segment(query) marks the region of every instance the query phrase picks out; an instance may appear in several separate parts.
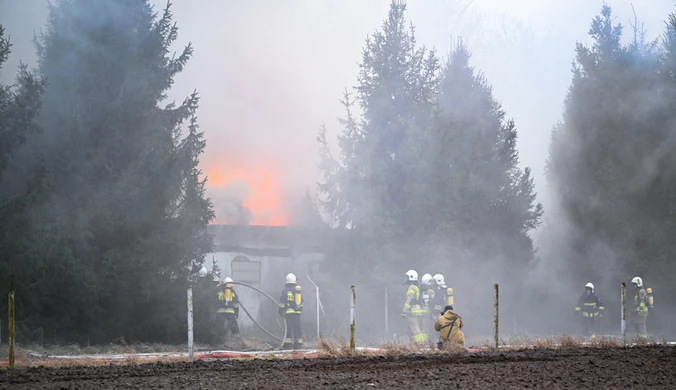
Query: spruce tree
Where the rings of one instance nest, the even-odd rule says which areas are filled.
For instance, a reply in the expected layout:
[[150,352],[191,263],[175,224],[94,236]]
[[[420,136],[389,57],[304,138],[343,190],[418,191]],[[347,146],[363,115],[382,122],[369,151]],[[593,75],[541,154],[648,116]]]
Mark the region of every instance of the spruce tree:
[[406,6],[402,1],[392,1],[388,16],[381,29],[368,38],[362,53],[358,82],[353,93],[346,92],[342,101],[347,114],[340,120],[343,130],[339,138],[340,155],[334,158],[326,144],[326,129],[322,129],[318,138],[320,143],[321,167],[325,177],[319,186],[324,210],[339,227],[351,229],[361,241],[349,247],[340,246],[341,256],[356,267],[355,272],[363,271],[392,274],[417,263],[420,243],[427,230],[424,193],[428,163],[424,152],[430,141],[429,132],[438,81],[438,61],[434,52],[417,46],[413,27],[408,28],[404,17]]
[[493,96],[491,88],[483,75],[470,66],[470,52],[460,41],[451,52],[444,68],[439,93],[439,112],[436,122],[434,149],[430,150],[434,157],[433,170],[434,179],[430,182],[429,193],[435,196],[434,202],[436,234],[431,237],[430,243],[444,242],[444,245],[429,245],[435,249],[445,249],[443,253],[436,252],[441,269],[451,266],[456,268],[463,263],[500,261],[508,271],[525,270],[533,258],[534,250],[529,232],[539,225],[543,207],[535,201],[534,185],[529,168],[520,169],[518,165],[518,153],[516,149],[517,131],[513,121],[506,119],[505,112]]
[[184,338],[185,291],[189,275],[199,269],[212,245],[205,226],[214,217],[197,164],[206,144],[195,120],[199,97],[194,93],[178,105],[165,101],[174,78],[184,68],[193,52],[190,44],[176,56],[169,52],[178,32],[168,5],[158,17],[148,1],[126,0],[60,0],[52,4],[45,32],[36,40],[40,74],[49,81],[45,91],[40,123],[45,132],[31,143],[33,150],[43,150],[48,170],[44,181],[50,197],[35,210],[33,222],[41,241],[35,245],[34,252],[49,264],[42,273],[34,275],[33,287],[25,292],[37,301],[26,314],[33,325],[45,327],[45,333],[73,341],[101,342],[116,339],[172,342]]
[[642,34],[634,33],[634,40],[628,45],[621,44],[622,26],[614,23],[610,7],[604,5],[600,15],[594,18],[589,31],[594,43],[590,48],[578,42],[573,70],[573,78],[565,104],[563,121],[553,132],[547,169],[549,184],[558,198],[562,213],[572,226],[567,236],[569,252],[564,254],[575,274],[578,283],[589,280],[597,280],[600,287],[610,286],[610,281],[625,280],[634,274],[646,274],[648,259],[653,259],[660,247],[656,241],[661,235],[659,226],[663,204],[657,200],[654,185],[661,180],[654,169],[659,169],[652,157],[664,139],[665,115],[658,102],[663,101],[659,80],[659,56],[654,42],[644,41]]
[[[32,232],[30,220],[30,210],[42,197],[44,193],[42,186],[43,167],[38,160],[34,165],[16,158],[29,138],[39,133],[39,127],[36,121],[39,112],[44,84],[44,80],[21,64],[14,85],[0,85],[0,287],[0,294],[4,295],[13,287],[17,296],[16,311],[21,314],[35,299],[25,295],[26,287],[33,282],[34,275],[45,267],[40,258],[33,258],[32,247],[35,238]],[[0,69],[11,53],[11,44],[4,34],[4,29],[0,24]],[[25,333],[25,324],[18,320],[16,329],[19,336]],[[7,300],[0,300],[0,311],[7,313]]]

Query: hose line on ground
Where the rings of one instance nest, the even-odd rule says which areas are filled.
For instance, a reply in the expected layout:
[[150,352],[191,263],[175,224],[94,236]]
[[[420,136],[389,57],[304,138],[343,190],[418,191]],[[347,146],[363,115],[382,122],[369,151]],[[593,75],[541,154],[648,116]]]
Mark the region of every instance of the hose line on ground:
[[283,343],[283,340],[271,333],[262,326],[256,322],[256,321],[252,316],[246,309],[240,300],[239,305],[242,310],[243,308],[243,310],[256,326],[258,326],[261,330],[274,339],[278,341]]
[[[258,323],[256,321],[250,314],[243,306],[240,301],[240,306],[255,325],[267,334],[277,340],[281,342],[280,349],[283,347],[284,343],[283,339],[287,333],[287,325],[286,318],[284,318],[284,331],[283,335],[281,339],[275,336]],[[241,282],[233,281],[232,284],[237,285],[241,285],[252,289],[262,294],[271,300],[276,306],[280,306],[276,299],[271,296],[265,292],[251,285]]]

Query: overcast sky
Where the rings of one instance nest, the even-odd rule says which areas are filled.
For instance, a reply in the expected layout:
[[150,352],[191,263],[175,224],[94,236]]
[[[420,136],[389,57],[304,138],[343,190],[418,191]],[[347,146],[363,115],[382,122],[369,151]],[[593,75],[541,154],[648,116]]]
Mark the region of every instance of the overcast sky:
[[[215,0],[174,0],[173,11],[179,27],[179,45],[193,42],[196,52],[185,71],[178,76],[170,98],[180,101],[195,88],[202,97],[199,118],[209,144],[202,163],[204,171],[214,176],[214,182],[225,182],[248,175],[245,181],[267,195],[249,193],[243,197],[301,194],[308,188],[313,189],[318,176],[316,137],[319,126],[324,121],[334,137],[339,130],[335,118],[343,113],[338,101],[343,90],[356,83],[357,65],[366,36],[379,28],[387,15],[390,0],[295,0],[291,1]],[[603,0],[408,0],[408,17],[416,27],[418,42],[437,49],[444,57],[451,45],[451,37],[463,37],[473,54],[473,64],[482,71],[493,86],[495,95],[519,129],[518,147],[522,165],[532,167],[541,201],[547,206],[543,174],[551,127],[561,118],[563,100],[571,78],[571,64],[576,40],[588,42],[587,32],[591,20],[601,9]],[[33,33],[45,24],[47,0],[0,0],[0,23],[6,27],[14,45],[14,52],[3,72],[4,82],[21,60],[35,65],[34,51],[29,42]],[[668,13],[676,11],[673,0],[634,0],[634,7],[649,36],[655,38],[662,34]],[[626,39],[630,37],[629,24],[633,19],[631,0],[607,0],[618,21],[625,25]],[[160,9],[165,0],[154,1]]]

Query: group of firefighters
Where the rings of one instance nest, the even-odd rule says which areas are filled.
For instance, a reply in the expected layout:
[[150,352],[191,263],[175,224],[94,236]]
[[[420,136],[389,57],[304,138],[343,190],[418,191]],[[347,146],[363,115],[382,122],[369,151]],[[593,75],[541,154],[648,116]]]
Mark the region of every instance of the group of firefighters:
[[[462,331],[463,323],[462,318],[453,311],[453,289],[446,286],[443,275],[439,274],[433,275],[425,274],[418,283],[418,273],[410,269],[406,274],[406,282],[407,286],[406,299],[402,316],[407,318],[407,322],[413,341],[422,346],[428,344],[430,339],[429,334],[433,331],[439,332],[439,341],[437,345],[440,349],[449,347],[453,345],[464,347],[465,339]],[[279,314],[284,317],[287,324],[287,330],[282,347],[284,349],[289,348],[298,349],[303,347],[302,330],[300,322],[303,305],[303,298],[301,286],[297,284],[296,276],[290,272],[286,277],[286,283],[279,299]],[[216,309],[219,324],[225,331],[225,340],[232,339],[242,348],[246,347],[240,335],[237,320],[239,316],[239,298],[233,287],[233,281],[229,276],[220,281],[216,275],[214,280],[218,282],[217,294],[218,302]],[[207,275],[206,267],[199,271],[202,277]]]
[[[634,288],[632,309],[630,312],[630,319],[634,326],[636,333],[640,339],[647,339],[647,320],[649,313],[654,307],[654,300],[652,288],[644,288],[642,277],[634,277],[631,282]],[[585,335],[595,338],[595,334],[594,330],[597,319],[603,318],[605,308],[602,302],[596,294],[594,285],[590,282],[585,285],[585,290],[583,294],[579,299],[575,308],[575,318],[581,321]]]
[[[296,283],[296,277],[293,273],[289,273],[286,277],[286,283],[279,299],[279,315],[284,317],[287,325],[287,330],[282,347],[283,349],[289,348],[298,349],[303,347],[302,331],[300,318],[303,306],[303,299],[301,286]],[[218,326],[223,328],[225,332],[224,337],[224,342],[230,339],[234,340],[238,347],[242,348],[246,347],[240,335],[238,323],[240,305],[239,298],[233,287],[233,281],[229,276],[220,281],[216,275],[214,281],[218,281],[217,296],[216,314],[218,318]],[[200,270],[200,276],[205,276],[208,272],[205,267]]]
[[438,349],[444,349],[453,346],[464,347],[465,339],[462,331],[463,323],[462,318],[453,311],[453,289],[445,285],[443,274],[425,274],[418,281],[418,273],[414,270],[410,270],[405,273],[407,287],[405,303],[401,315],[406,318],[412,341],[421,346],[428,345],[432,331],[439,332]]
[[[440,350],[455,347],[464,347],[463,320],[454,310],[454,302],[453,289],[445,284],[444,276],[438,273],[433,276],[427,272],[419,279],[416,270],[410,270],[405,273],[406,295],[402,315],[406,320],[412,341],[421,346],[430,345],[430,333],[439,332],[437,346]],[[298,349],[303,347],[302,330],[300,321],[303,305],[303,298],[301,286],[297,284],[296,277],[292,272],[286,276],[286,283],[279,298],[279,315],[284,317],[287,324],[287,329],[282,348]],[[216,312],[219,319],[219,326],[224,326],[226,341],[230,336],[241,347],[245,346],[241,338],[237,321],[239,314],[239,298],[233,287],[233,281],[229,276],[220,281],[217,275],[214,280],[218,282],[217,294],[218,302]],[[651,288],[645,288],[641,277],[634,277],[631,282],[634,287],[633,308],[631,312],[631,320],[639,337],[645,339],[647,335],[647,318],[650,310],[654,308],[654,300]],[[581,321],[586,335],[595,337],[594,328],[598,318],[602,318],[605,308],[595,291],[594,285],[590,282],[585,285],[585,290],[575,308],[575,317]],[[204,277],[208,271],[204,268],[200,272]]]

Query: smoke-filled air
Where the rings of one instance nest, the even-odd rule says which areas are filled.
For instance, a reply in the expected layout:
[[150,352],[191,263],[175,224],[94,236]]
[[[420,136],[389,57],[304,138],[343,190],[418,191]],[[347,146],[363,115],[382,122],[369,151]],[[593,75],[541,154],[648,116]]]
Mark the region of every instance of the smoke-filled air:
[[48,355],[64,345],[75,349],[148,346],[192,354],[212,351],[332,351],[389,346],[434,351],[457,347],[466,351],[566,335],[586,343],[601,337],[621,343],[676,339],[676,46],[676,5],[666,1],[592,0],[311,1],[125,0],[0,0],[0,314],[0,342]]

